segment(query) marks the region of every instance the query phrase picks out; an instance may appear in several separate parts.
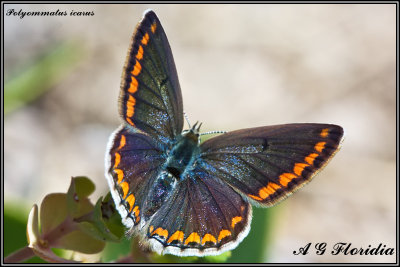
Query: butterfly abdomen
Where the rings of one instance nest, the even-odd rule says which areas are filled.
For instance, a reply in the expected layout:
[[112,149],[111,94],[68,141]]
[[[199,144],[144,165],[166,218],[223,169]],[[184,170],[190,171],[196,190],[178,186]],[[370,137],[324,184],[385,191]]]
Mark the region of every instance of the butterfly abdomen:
[[175,189],[177,182],[176,178],[172,175],[166,171],[162,171],[158,176],[152,186],[149,192],[148,197],[146,202],[144,215],[146,220],[150,218],[155,212],[157,212],[163,203],[168,200],[169,197]]

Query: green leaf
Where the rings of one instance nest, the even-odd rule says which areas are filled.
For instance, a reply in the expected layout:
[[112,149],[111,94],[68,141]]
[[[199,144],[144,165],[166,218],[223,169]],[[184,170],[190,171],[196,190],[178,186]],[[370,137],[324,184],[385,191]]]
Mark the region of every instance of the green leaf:
[[60,224],[66,219],[68,214],[67,210],[66,199],[66,193],[53,193],[45,196],[41,204],[40,209],[40,217],[41,231],[42,235],[46,234],[52,230]]
[[97,202],[92,212],[89,216],[85,216],[80,219],[79,228],[84,232],[99,240],[110,241],[116,242],[120,240],[120,237],[115,236],[108,228],[102,217],[102,197]]
[[[46,195],[41,204],[40,211],[40,216],[41,232],[43,236],[48,233],[63,222],[69,214],[67,207],[67,194],[63,193],[54,193],[52,194]],[[77,201],[74,213],[69,215],[74,218],[77,218],[92,211],[94,206],[92,205],[88,199],[84,199]]]
[[69,189],[68,189],[66,201],[68,213],[70,215],[74,218],[76,218],[88,213],[93,209],[93,205],[92,205],[87,197],[89,195],[93,192],[95,187],[93,183],[89,179],[85,177],[72,177]]
[[72,176],[71,181],[71,182],[67,192],[66,199],[67,208],[68,214],[72,216],[77,213],[78,209],[79,198],[76,192],[76,187],[75,180]]
[[[99,217],[95,211],[94,206],[87,197],[94,191],[95,186],[87,177],[76,177],[71,179],[71,183],[67,193],[56,193],[47,195],[42,201],[40,213],[40,219],[42,230],[42,236],[44,236],[61,224],[70,221],[69,225],[74,229],[70,232],[60,236],[56,241],[52,241],[53,247],[56,248],[71,250],[88,254],[99,253],[105,246],[104,238],[96,238],[99,234],[97,227],[93,224],[82,227],[80,223],[73,220],[80,218],[92,218],[94,213]],[[50,253],[48,250],[46,253]],[[101,218],[101,210],[100,215]]]
[[124,236],[126,229],[124,225],[122,224],[122,220],[120,214],[116,211],[114,202],[112,198],[110,193],[108,193],[104,198],[101,208],[102,214],[102,218],[106,225],[109,230],[116,236],[120,239]]
[[86,198],[81,200],[80,199],[77,212],[74,215],[73,213],[73,218],[78,218],[93,211],[94,206],[90,201],[90,200]]
[[74,231],[60,238],[57,243],[54,247],[71,250],[80,252],[88,254],[92,254],[97,253],[102,251],[105,245],[105,242],[99,240],[94,238],[86,233],[81,231]]
[[95,185],[88,177],[82,176],[77,176],[79,177],[74,177],[73,179],[75,182],[75,187],[76,193],[79,198],[85,198],[92,194],[95,190]]

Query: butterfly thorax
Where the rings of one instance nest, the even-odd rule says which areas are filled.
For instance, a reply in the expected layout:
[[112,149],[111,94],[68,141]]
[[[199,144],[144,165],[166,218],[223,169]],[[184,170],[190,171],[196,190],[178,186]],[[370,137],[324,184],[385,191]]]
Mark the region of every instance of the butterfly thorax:
[[199,135],[197,131],[192,128],[191,130],[185,131],[180,135],[178,137],[175,143],[169,153],[167,159],[165,166],[166,171],[176,179],[180,181],[184,180],[187,172],[191,170],[199,151]]

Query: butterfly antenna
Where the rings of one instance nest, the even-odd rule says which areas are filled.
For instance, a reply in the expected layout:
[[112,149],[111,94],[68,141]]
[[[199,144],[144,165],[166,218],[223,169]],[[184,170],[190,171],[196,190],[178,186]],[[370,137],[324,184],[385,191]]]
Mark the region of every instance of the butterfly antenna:
[[204,135],[213,134],[220,134],[227,133],[227,131],[208,131],[210,132],[200,133],[200,136]]
[[187,115],[184,111],[183,113],[184,113],[185,120],[187,121],[189,128],[190,130],[192,128]]
[[201,136],[205,135],[214,134],[222,134],[228,132],[226,131],[208,131],[210,132],[200,133],[199,136],[199,142],[201,142]]

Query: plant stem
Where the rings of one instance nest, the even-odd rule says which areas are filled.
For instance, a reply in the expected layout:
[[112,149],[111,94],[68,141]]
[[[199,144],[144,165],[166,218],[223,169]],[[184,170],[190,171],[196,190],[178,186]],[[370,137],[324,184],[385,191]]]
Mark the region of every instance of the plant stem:
[[[45,251],[55,246],[60,238],[73,231],[77,229],[77,225],[71,217],[67,216],[67,217],[63,222],[48,233],[39,239],[43,241],[43,243],[38,242],[36,249]],[[16,251],[11,254],[4,259],[4,262],[8,263],[12,263],[21,262],[30,258],[36,255],[32,248],[27,246]],[[40,257],[44,259],[43,256],[47,254],[45,253]],[[54,262],[60,262],[57,258]],[[47,261],[52,260],[46,258]]]
[[32,258],[35,255],[33,251],[30,247],[26,246],[26,247],[20,249],[16,251],[4,258],[4,263],[14,263],[21,262],[28,259]]
[[43,236],[42,239],[48,242],[48,246],[50,247],[54,247],[57,243],[57,242],[60,238],[73,231],[77,230],[77,225],[70,216],[67,216],[67,217],[63,222],[48,233]]

